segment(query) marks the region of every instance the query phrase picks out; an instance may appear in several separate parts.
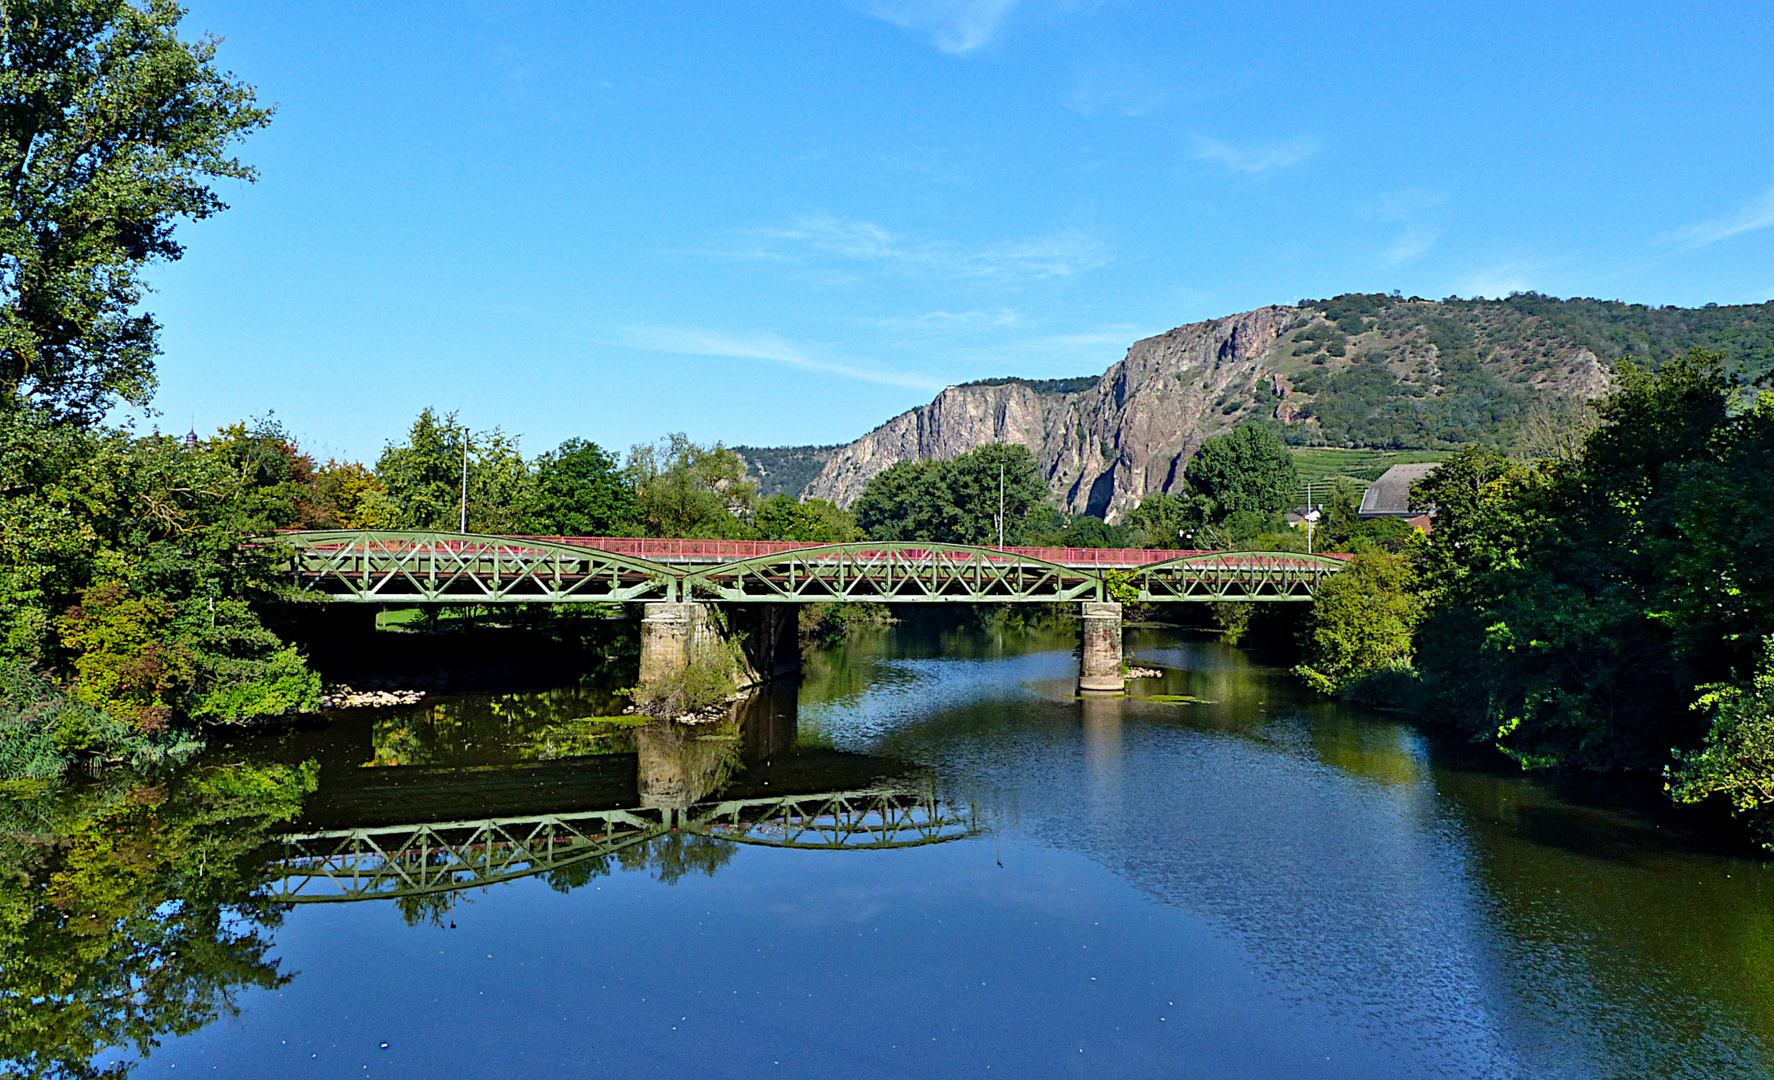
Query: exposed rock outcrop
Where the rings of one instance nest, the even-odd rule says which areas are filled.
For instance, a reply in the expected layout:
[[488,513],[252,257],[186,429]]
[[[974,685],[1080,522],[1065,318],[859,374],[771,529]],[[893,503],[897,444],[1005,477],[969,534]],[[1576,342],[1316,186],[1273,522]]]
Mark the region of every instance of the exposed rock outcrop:
[[[1494,302],[1354,294],[1288,307],[1274,306],[1183,327],[1137,342],[1097,380],[1005,381],[950,387],[929,404],[901,414],[848,446],[770,451],[811,475],[802,493],[849,505],[873,477],[898,461],[948,459],[993,441],[1029,447],[1059,506],[1119,522],[1149,492],[1179,490],[1186,461],[1204,440],[1246,421],[1280,422],[1292,441],[1386,448],[1442,448],[1473,443],[1509,448],[1536,398],[1592,399],[1610,391],[1614,359],[1629,353],[1646,358],[1650,347],[1636,340],[1656,327],[1663,351],[1682,351],[1694,343],[1716,348],[1719,329],[1774,321],[1774,304],[1699,312],[1530,296]],[[1763,359],[1749,357],[1748,375],[1767,370]]]
[[1137,343],[1088,390],[1046,395],[1023,383],[945,388],[930,404],[904,413],[836,453],[807,488],[807,494],[849,505],[873,476],[898,461],[947,459],[993,441],[1022,444],[1032,451],[1059,504],[1072,512],[1089,512],[1117,522],[1149,491],[1170,490],[1180,483],[1182,466],[1204,439],[1269,410],[1272,394],[1260,362],[1295,309],[1268,307],[1230,317],[1188,325]]

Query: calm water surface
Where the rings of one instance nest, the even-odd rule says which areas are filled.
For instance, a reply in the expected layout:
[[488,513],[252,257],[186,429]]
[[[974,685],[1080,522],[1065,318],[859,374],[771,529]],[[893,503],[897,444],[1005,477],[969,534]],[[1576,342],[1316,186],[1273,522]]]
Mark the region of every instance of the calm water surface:
[[[40,928],[53,916],[73,991],[21,1006],[6,1030],[11,1047],[79,1045],[62,1030],[83,1023],[118,1045],[93,1059],[143,1076],[362,1077],[456,1076],[1741,1077],[1769,1075],[1774,1025],[1774,878],[1761,863],[1709,852],[1650,808],[1453,762],[1414,727],[1307,699],[1286,675],[1182,631],[1130,630],[1131,657],[1166,672],[1125,699],[1075,700],[1071,634],[946,632],[900,626],[818,655],[800,685],[761,696],[737,724],[676,733],[584,721],[611,708],[591,693],[444,699],[217,751],[190,779],[109,791],[95,827],[29,866]],[[399,830],[418,823],[501,821],[504,837],[558,818],[610,853],[523,862],[489,833],[454,856],[538,873],[441,892],[412,866],[448,859]],[[309,762],[311,790],[277,822],[229,818],[230,791],[270,765]],[[322,865],[313,853],[356,830],[402,848],[414,885],[363,884],[368,857]],[[13,835],[73,819],[68,798],[10,810]],[[159,1001],[133,1026],[92,1018],[128,994]],[[130,1039],[159,1039],[144,1057]]]

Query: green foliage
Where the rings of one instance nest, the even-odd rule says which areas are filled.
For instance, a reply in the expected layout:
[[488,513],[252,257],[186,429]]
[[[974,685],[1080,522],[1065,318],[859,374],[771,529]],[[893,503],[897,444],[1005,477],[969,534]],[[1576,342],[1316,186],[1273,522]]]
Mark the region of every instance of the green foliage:
[[1413,561],[1403,555],[1370,549],[1353,556],[1344,569],[1318,587],[1305,635],[1305,662],[1295,669],[1309,684],[1326,693],[1336,693],[1379,671],[1410,668],[1413,655],[1413,633],[1424,611]]
[[753,516],[753,528],[758,539],[827,543],[846,543],[860,538],[854,515],[827,500],[819,499],[795,500],[785,495],[776,495],[759,504]]
[[1212,502],[1211,520],[1220,520],[1237,513],[1268,515],[1288,508],[1299,482],[1292,455],[1267,427],[1247,423],[1222,436],[1206,439],[1185,468],[1184,479],[1189,491]]
[[635,527],[635,494],[614,457],[593,442],[571,438],[535,461],[533,500],[523,522],[524,531],[535,534],[577,536],[629,535]]
[[1104,571],[1104,590],[1106,598],[1110,601],[1127,605],[1137,603],[1139,598],[1138,590],[1133,584],[1133,577],[1131,572],[1109,569]]
[[718,445],[700,446],[681,433],[668,436],[661,444],[631,447],[626,466],[627,478],[635,493],[636,511],[642,536],[743,539],[756,496],[756,486],[745,478],[744,462],[733,450]]
[[1126,524],[1137,546],[1148,548],[1169,549],[1186,546],[1186,538],[1192,538],[1207,522],[1212,507],[1205,498],[1162,492],[1146,494],[1128,516]]
[[385,484],[368,468],[359,463],[330,461],[326,465],[316,470],[310,485],[310,498],[315,509],[313,519],[317,528],[388,530],[398,528],[400,512]]
[[1071,517],[1063,530],[1050,536],[1038,538],[1040,542],[1058,546],[1078,548],[1122,548],[1133,546],[1135,531],[1129,524],[1109,525],[1101,518],[1086,514],[1078,514]]
[[260,623],[256,607],[280,595],[270,550],[241,544],[253,532],[300,520],[306,463],[269,420],[224,430],[218,438],[197,443],[54,423],[42,412],[14,410],[0,418],[0,654],[73,676],[74,698],[105,720],[84,725],[86,736],[61,742],[63,751],[128,756],[136,753],[119,741],[134,732],[155,731],[180,715],[236,719],[310,705],[319,688],[300,660]]
[[398,528],[456,531],[462,520],[465,466],[467,529],[472,533],[515,534],[531,502],[531,474],[513,439],[496,429],[489,432],[469,432],[453,412],[441,417],[429,407],[414,421],[404,445],[387,444],[374,470],[396,508],[395,519]]
[[718,705],[737,691],[745,664],[741,643],[736,637],[717,635],[709,637],[698,636],[693,641],[686,662],[682,667],[636,686],[630,698],[637,710],[655,718],[671,720]]
[[272,827],[295,816],[316,784],[317,768],[307,765],[214,766],[190,772],[167,784],[120,772],[81,787],[50,784],[29,795],[0,798],[0,1060],[25,1076],[97,1076],[93,1058],[111,1049],[146,1057],[165,1035],[185,1035],[232,1011],[241,987],[277,988],[287,980],[271,957],[268,933],[279,916],[251,898],[269,867],[255,856]]
[[1670,750],[1696,746],[1702,729],[1685,707],[1699,685],[1749,679],[1762,637],[1774,628],[1774,538],[1763,516],[1774,497],[1767,467],[1774,407],[1731,416],[1725,408],[1732,392],[1717,355],[1696,351],[1651,373],[1624,364],[1619,393],[1597,406],[1602,425],[1585,440],[1580,458],[1524,466],[1476,451],[1455,455],[1419,488],[1437,507],[1436,530],[1426,550],[1423,573],[1437,607],[1419,635],[1422,672],[1442,711],[1478,737],[1490,737],[1523,764],[1608,768],[1661,768]]
[[[1289,373],[1301,398],[1293,403],[1307,423],[1287,426],[1288,440],[1372,447],[1452,448],[1467,444],[1523,452],[1532,457],[1562,456],[1586,431],[1588,414],[1577,399],[1598,392],[1598,376],[1626,361],[1647,365],[1700,348],[1719,354],[1724,372],[1750,383],[1774,371],[1774,303],[1679,309],[1584,299],[1563,300],[1525,292],[1500,301],[1448,299],[1437,301],[1357,294],[1300,303],[1315,314],[1290,324],[1291,356],[1310,358],[1312,366]],[[1359,323],[1365,337],[1348,341]]]
[[80,602],[56,621],[62,646],[73,653],[72,666],[77,676],[76,693],[82,702],[117,717],[138,731],[155,731],[165,726],[172,712],[172,699],[190,684],[195,666],[187,649],[167,632],[176,607],[164,598],[135,596],[123,582],[105,581],[84,590]]
[[0,279],[0,410],[26,402],[65,418],[94,423],[116,399],[145,405],[153,385],[158,325],[141,309],[144,266],[183,254],[172,233],[179,219],[203,219],[226,207],[209,184],[216,179],[251,181],[255,173],[225,152],[232,142],[268,121],[270,112],[256,107],[252,89],[216,68],[214,39],[181,42],[175,33],[184,11],[172,4],[98,0],[14,0],[6,5],[0,39],[0,196],[0,251],[7,253]]
[[878,540],[909,540],[986,545],[997,544],[1001,475],[1004,513],[1003,534],[1006,545],[1024,544],[1050,521],[1054,510],[1032,454],[1021,445],[989,444],[947,461],[897,463],[872,478],[853,506],[857,524],[868,538]]
[[1693,707],[1710,717],[1710,727],[1700,748],[1686,752],[1676,751],[1674,764],[1665,770],[1672,797],[1681,804],[1699,802],[1718,794],[1726,797],[1735,812],[1752,815],[1766,838],[1763,845],[1774,851],[1774,832],[1765,812],[1774,806],[1774,636],[1763,639],[1760,658],[1752,675],[1744,683],[1707,685]]

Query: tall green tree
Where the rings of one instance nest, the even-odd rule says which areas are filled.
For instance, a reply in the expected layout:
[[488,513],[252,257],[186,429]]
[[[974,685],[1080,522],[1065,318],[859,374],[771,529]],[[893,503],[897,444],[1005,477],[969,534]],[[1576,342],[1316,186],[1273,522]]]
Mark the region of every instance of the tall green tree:
[[636,514],[643,535],[665,537],[742,538],[756,501],[756,485],[746,479],[744,459],[728,447],[698,445],[680,432],[655,445],[632,446],[625,467],[628,482],[635,492]]
[[[1694,747],[1705,721],[1687,708],[1700,684],[1748,676],[1774,611],[1748,597],[1766,596],[1769,532],[1753,516],[1769,499],[1769,476],[1754,469],[1757,416],[1728,416],[1729,390],[1716,355],[1697,350],[1650,372],[1622,364],[1619,392],[1597,406],[1601,425],[1585,439],[1580,458],[1526,468],[1479,454],[1458,455],[1421,488],[1438,508],[1425,566],[1436,606],[1419,633],[1420,668],[1441,712],[1530,766],[1655,769],[1668,762],[1670,749]],[[1748,456],[1734,462],[1734,446]]]
[[428,407],[415,419],[404,445],[387,444],[374,470],[397,510],[396,521],[399,528],[454,531],[461,526],[466,463],[467,532],[506,534],[519,532],[532,501],[532,477],[514,439],[497,430],[472,432],[458,422],[456,412],[441,416]]
[[829,501],[821,499],[794,500],[786,495],[779,494],[761,503],[754,514],[753,525],[759,539],[827,543],[841,543],[855,540],[859,535],[853,515]]
[[1268,515],[1288,509],[1300,482],[1292,455],[1267,427],[1247,423],[1224,435],[1206,439],[1184,469],[1184,479],[1189,491],[1212,501],[1214,517],[1221,520],[1234,514]]
[[989,444],[947,461],[897,463],[872,478],[853,506],[859,528],[872,540],[914,540],[983,545],[997,544],[1001,506],[1005,544],[1024,544],[1036,533],[1047,531],[1054,523],[1050,495],[1028,448],[1011,444]]
[[581,536],[626,535],[635,529],[635,495],[616,458],[591,441],[573,438],[536,460],[533,498],[524,520],[524,530],[535,534]]
[[1318,586],[1304,636],[1306,660],[1295,670],[1313,686],[1326,692],[1337,692],[1380,671],[1409,669],[1413,654],[1413,633],[1423,613],[1423,602],[1417,590],[1416,570],[1409,556],[1371,548],[1355,555],[1342,571]]
[[145,405],[153,388],[159,326],[142,308],[145,266],[182,255],[173,230],[180,219],[203,219],[226,207],[212,185],[219,179],[252,181],[255,172],[228,152],[233,142],[269,121],[271,111],[257,106],[252,88],[216,67],[216,39],[182,40],[177,34],[184,10],[164,0],[9,0],[0,7],[0,384],[0,405],[32,404],[65,419],[93,423],[116,401]]

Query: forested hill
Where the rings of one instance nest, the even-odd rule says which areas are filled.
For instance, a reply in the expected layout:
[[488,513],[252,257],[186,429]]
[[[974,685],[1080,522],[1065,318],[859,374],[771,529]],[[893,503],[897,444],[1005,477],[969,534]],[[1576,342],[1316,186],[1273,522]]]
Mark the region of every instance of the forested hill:
[[1774,369],[1774,303],[1681,309],[1577,298],[1565,300],[1525,292],[1500,301],[1447,299],[1440,301],[1357,294],[1301,303],[1264,363],[1286,379],[1288,407],[1275,410],[1280,420],[1305,424],[1289,441],[1322,441],[1334,445],[1423,448],[1476,443],[1507,449],[1530,406],[1549,397],[1596,397],[1621,358],[1652,367],[1697,345],[1723,353],[1728,370],[1752,382]]
[[[1752,382],[1774,370],[1774,303],[1682,309],[1586,299],[1563,300],[1530,293],[1493,301],[1354,294],[1261,309],[1183,327],[1133,344],[1126,357],[1095,379],[1037,380],[1002,378],[957,386],[842,448],[796,448],[794,468],[776,468],[776,480],[790,482],[816,460],[822,467],[802,488],[780,487],[848,504],[872,476],[897,461],[951,457],[989,442],[1017,442],[1035,453],[1058,503],[1073,511],[1119,516],[1151,490],[1170,490],[1200,441],[1245,421],[1271,424],[1288,443],[1393,449],[1516,448],[1526,429],[1542,430],[1573,414],[1576,403],[1605,393],[1622,358],[1652,367],[1697,345],[1719,351],[1731,373]],[[746,450],[748,460],[764,460],[771,452]]]
[[759,496],[769,498],[781,494],[797,497],[821,470],[834,452],[841,449],[841,445],[819,446],[808,445],[785,447],[761,447],[739,446],[732,447],[745,464],[746,475],[757,483]]

